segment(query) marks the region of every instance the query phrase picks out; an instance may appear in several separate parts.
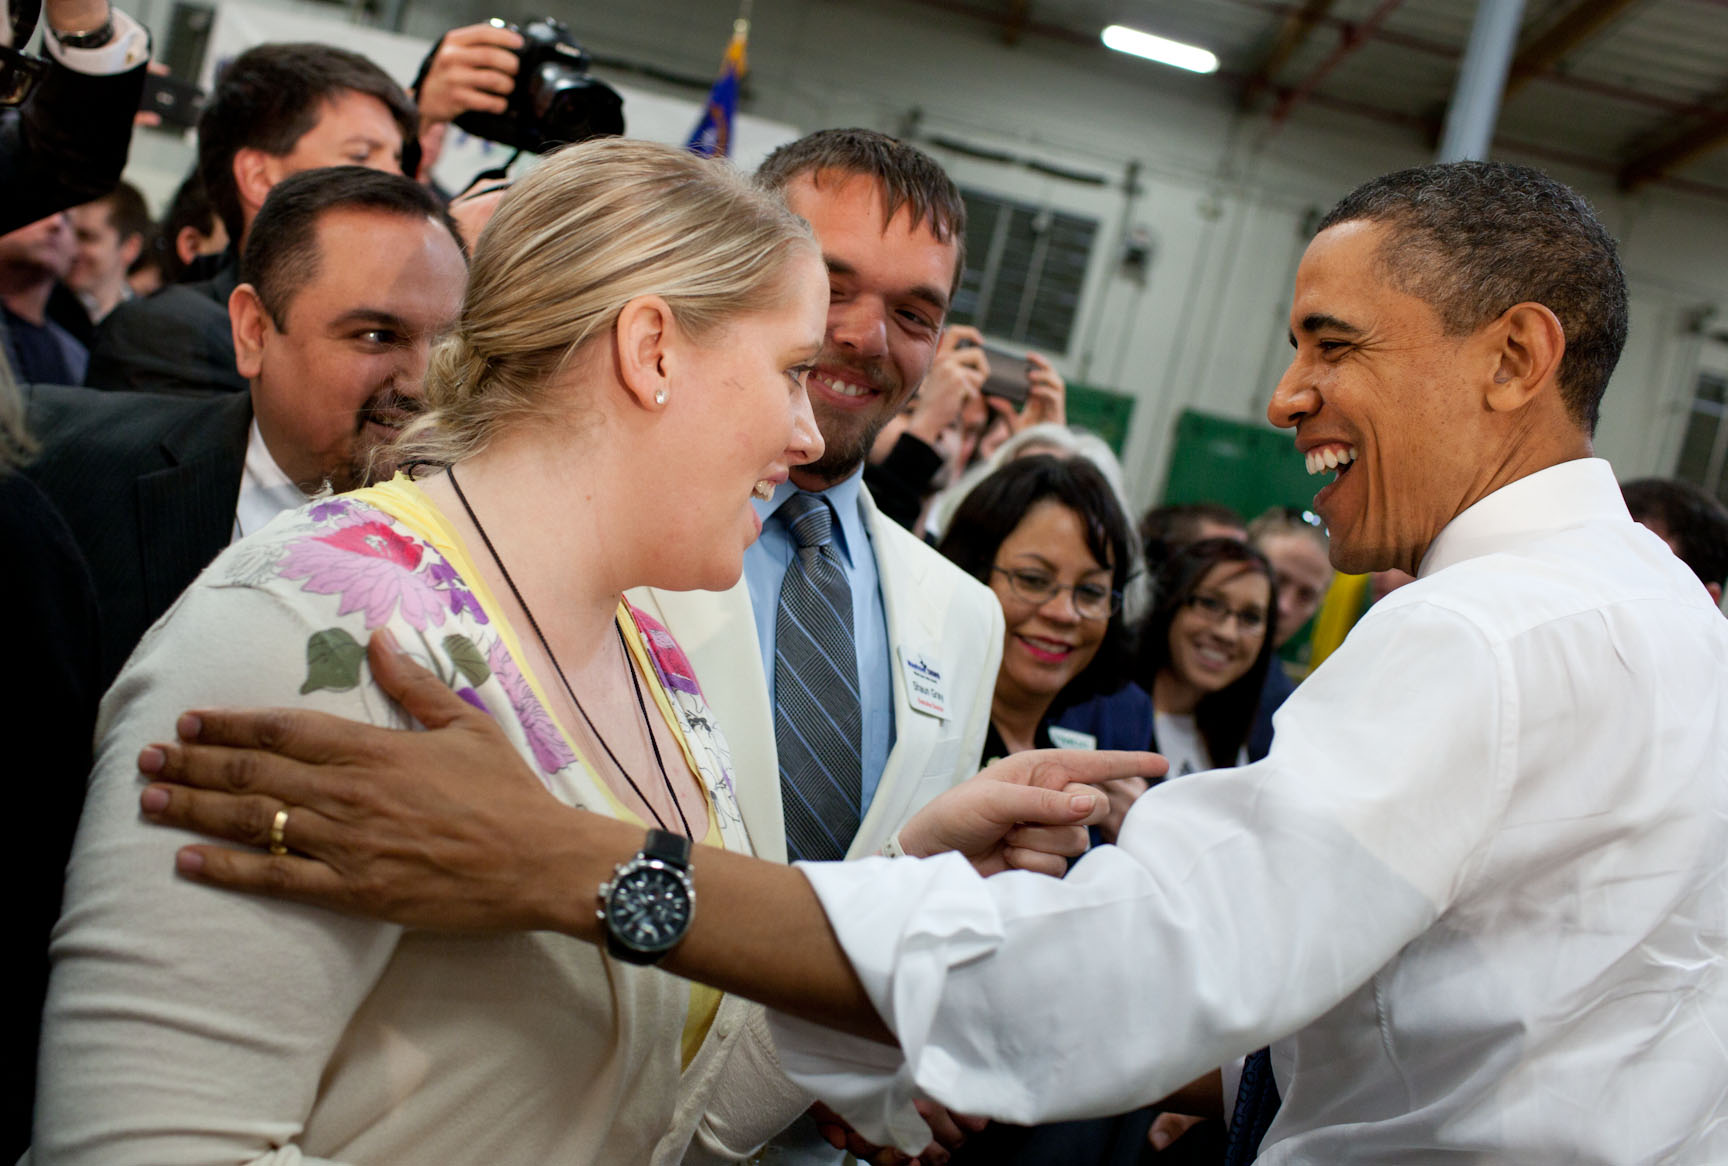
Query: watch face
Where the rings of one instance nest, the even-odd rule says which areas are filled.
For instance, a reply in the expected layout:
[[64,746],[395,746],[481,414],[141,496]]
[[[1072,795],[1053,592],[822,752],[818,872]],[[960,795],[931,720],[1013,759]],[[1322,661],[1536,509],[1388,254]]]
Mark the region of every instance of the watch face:
[[607,915],[611,928],[619,940],[638,950],[655,951],[671,947],[683,936],[690,923],[692,903],[688,887],[681,872],[655,864],[640,867],[619,877],[609,897]]

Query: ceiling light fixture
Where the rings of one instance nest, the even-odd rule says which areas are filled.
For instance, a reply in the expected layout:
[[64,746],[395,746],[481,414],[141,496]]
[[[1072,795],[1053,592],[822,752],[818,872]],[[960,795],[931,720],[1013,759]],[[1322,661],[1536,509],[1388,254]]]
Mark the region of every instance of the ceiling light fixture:
[[1158,36],[1121,25],[1113,25],[1104,29],[1101,35],[1102,42],[1110,49],[1197,73],[1208,74],[1217,71],[1219,63],[1216,55],[1202,48]]

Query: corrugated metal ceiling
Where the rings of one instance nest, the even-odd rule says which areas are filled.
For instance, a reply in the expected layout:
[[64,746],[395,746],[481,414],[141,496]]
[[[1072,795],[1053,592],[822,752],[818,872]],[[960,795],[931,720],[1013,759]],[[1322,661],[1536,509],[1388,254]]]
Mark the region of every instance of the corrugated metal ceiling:
[[[1613,174],[1629,189],[1652,181],[1728,195],[1728,0],[1526,0],[1514,75],[1501,110],[1497,140],[1503,147],[1538,153]],[[1206,47],[1220,57],[1222,95],[1279,119],[1300,118],[1315,104],[1402,125],[1409,133],[1436,138],[1475,15],[1475,0],[956,0],[925,0],[996,24],[1010,41],[1048,36],[1094,41],[1105,24],[1120,23]]]

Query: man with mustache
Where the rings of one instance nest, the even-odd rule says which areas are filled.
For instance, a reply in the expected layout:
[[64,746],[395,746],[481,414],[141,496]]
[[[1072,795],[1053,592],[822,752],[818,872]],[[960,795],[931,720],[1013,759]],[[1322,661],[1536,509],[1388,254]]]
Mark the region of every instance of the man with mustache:
[[103,684],[111,679],[144,632],[219,551],[328,484],[339,491],[364,484],[371,452],[399,428],[419,397],[431,341],[457,315],[465,283],[465,261],[447,217],[427,190],[403,176],[355,166],[306,171],[278,183],[253,223],[241,261],[240,284],[227,300],[239,375],[249,382],[250,393],[195,399],[38,386],[29,392],[29,422],[45,448],[29,472],[64,515],[93,571],[103,622]]

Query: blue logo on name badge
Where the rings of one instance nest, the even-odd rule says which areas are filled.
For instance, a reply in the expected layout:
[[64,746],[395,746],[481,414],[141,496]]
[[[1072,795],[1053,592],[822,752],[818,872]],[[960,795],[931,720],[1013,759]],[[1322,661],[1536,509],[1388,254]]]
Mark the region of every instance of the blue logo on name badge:
[[926,664],[921,657],[908,661],[908,666],[922,677],[934,682],[938,682],[941,674]]

